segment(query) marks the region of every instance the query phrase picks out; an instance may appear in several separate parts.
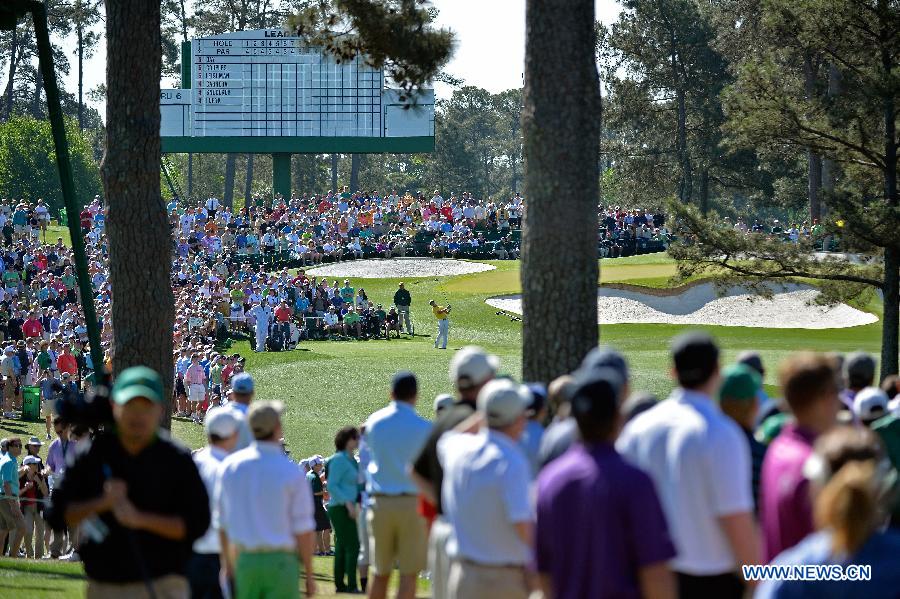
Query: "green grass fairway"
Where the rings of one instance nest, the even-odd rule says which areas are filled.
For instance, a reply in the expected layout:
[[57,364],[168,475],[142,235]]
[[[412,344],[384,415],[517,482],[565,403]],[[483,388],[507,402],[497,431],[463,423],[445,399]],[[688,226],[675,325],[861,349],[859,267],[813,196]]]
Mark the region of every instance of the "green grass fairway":
[[[416,328],[416,337],[385,341],[343,341],[305,342],[292,352],[258,354],[251,351],[247,342],[236,342],[232,348],[246,356],[248,368],[258,382],[258,399],[278,399],[286,403],[285,437],[294,457],[301,458],[316,453],[331,455],[333,435],[340,426],[362,423],[369,414],[386,403],[391,373],[406,368],[418,374],[421,384],[420,413],[430,417],[432,397],[449,390],[448,365],[454,350],[468,344],[479,344],[500,356],[503,372],[518,377],[521,372],[521,323],[496,314],[496,310],[483,302],[488,296],[519,292],[518,261],[493,262],[497,270],[457,277],[405,279],[413,297],[412,318]],[[802,349],[822,351],[850,351],[862,349],[878,354],[880,344],[880,323],[846,329],[812,330],[702,326],[719,340],[729,361],[742,349],[759,349],[769,367],[766,384],[775,385],[776,365],[788,353]],[[635,387],[663,396],[673,387],[668,375],[667,344],[672,337],[690,327],[659,324],[621,324],[600,327],[601,342],[623,350],[631,363]],[[666,280],[675,264],[663,254],[602,261],[603,282]],[[430,298],[453,305],[449,349],[444,351],[432,349],[436,326],[427,303]],[[400,279],[353,279],[352,285],[364,288],[372,300],[388,305]],[[203,444],[202,427],[178,419],[173,426],[175,436],[193,448]],[[3,422],[0,426],[0,436],[37,434],[43,438],[43,423]],[[881,303],[874,299],[866,308],[879,314]]]
[[[498,267],[494,271],[449,278],[404,279],[413,296],[412,316],[417,334],[415,338],[385,341],[304,342],[297,351],[255,354],[244,341],[232,347],[247,357],[248,368],[258,382],[258,399],[277,399],[286,403],[285,436],[294,458],[333,453],[333,435],[340,426],[362,423],[368,415],[386,403],[391,373],[407,368],[419,375],[421,386],[420,414],[431,417],[431,401],[437,393],[450,391],[448,365],[454,350],[468,344],[479,344],[500,356],[503,372],[518,377],[521,372],[521,323],[496,314],[496,310],[483,302],[488,296],[519,292],[519,262],[490,262]],[[768,367],[766,382],[773,393],[778,362],[790,353],[802,349],[845,352],[861,349],[878,354],[880,346],[881,323],[847,329],[815,330],[701,327],[715,336],[723,348],[725,361],[732,360],[738,351],[750,348],[760,351]],[[667,347],[672,337],[690,327],[658,324],[603,325],[600,331],[601,342],[621,349],[629,359],[634,379],[632,388],[650,391],[661,397],[671,390]],[[80,595],[82,586],[80,565],[0,561],[0,597],[18,594],[30,598]],[[601,261],[601,281],[663,286],[674,271],[674,263],[662,254]],[[453,305],[448,351],[432,349],[436,325],[427,303],[430,298]],[[364,288],[375,303],[390,304],[399,279],[353,279],[352,285]],[[201,426],[178,420],[173,426],[175,436],[195,448],[204,442]],[[2,422],[0,436],[37,434],[43,439],[43,423]],[[316,558],[316,572],[323,577],[320,591],[324,594],[334,590],[330,580],[331,558]],[[881,303],[874,299],[865,309],[879,314]]]

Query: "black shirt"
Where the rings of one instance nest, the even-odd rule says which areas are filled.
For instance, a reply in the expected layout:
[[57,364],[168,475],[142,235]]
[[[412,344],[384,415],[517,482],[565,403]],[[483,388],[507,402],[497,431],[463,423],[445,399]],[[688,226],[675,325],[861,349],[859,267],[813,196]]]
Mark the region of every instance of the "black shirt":
[[438,513],[442,514],[441,495],[443,476],[443,470],[437,454],[437,442],[445,432],[454,428],[474,413],[474,409],[471,404],[464,402],[458,402],[445,411],[435,422],[430,435],[421,452],[413,465],[413,469],[417,474],[431,483],[437,503],[436,507]]
[[109,529],[108,535],[99,543],[86,536],[79,550],[88,577],[99,581],[121,583],[143,581],[141,562],[149,578],[155,578],[171,574],[184,575],[193,542],[204,534],[210,525],[209,501],[207,492],[189,451],[161,432],[152,444],[135,457],[127,453],[114,434],[105,434],[79,448],[73,464],[67,469],[61,481],[54,489],[47,519],[54,529],[63,528],[65,511],[70,503],[94,499],[101,495],[104,483],[108,478],[122,479],[128,486],[128,497],[139,510],[157,514],[184,518],[187,536],[182,541],[173,541],[143,530],[128,529],[120,525],[111,512],[103,513],[99,518]]

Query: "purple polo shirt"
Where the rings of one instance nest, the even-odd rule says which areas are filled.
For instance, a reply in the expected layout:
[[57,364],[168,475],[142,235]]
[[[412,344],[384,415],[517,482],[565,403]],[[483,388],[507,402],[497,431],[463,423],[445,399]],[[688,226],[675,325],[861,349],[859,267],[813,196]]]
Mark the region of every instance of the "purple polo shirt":
[[552,577],[554,598],[639,598],[638,570],[648,565],[668,561],[676,554],[660,504],[651,480],[644,472],[626,463],[610,444],[587,447],[579,443],[543,469],[537,480],[537,508],[535,560],[537,571]]
[[794,422],[786,425],[780,433],[771,443],[767,451],[762,466],[759,496],[760,521],[764,544],[764,556],[767,563],[784,550],[794,546],[813,531],[812,507],[808,480],[803,473],[804,464],[812,453],[815,437],[812,432],[798,427]]

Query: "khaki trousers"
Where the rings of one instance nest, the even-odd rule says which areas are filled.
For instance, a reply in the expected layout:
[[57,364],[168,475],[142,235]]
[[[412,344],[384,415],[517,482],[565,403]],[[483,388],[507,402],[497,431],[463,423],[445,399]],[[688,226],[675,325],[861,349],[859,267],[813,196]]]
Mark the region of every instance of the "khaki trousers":
[[[103,582],[89,579],[86,592],[86,599],[119,599],[123,598],[134,599],[149,599],[150,595],[144,582],[120,583]],[[189,599],[190,595],[188,582],[185,577],[177,575],[168,575],[151,580],[156,599]]]
[[44,543],[45,523],[42,515],[38,510],[36,505],[32,504],[24,506],[25,533],[25,547],[26,557],[39,559],[43,557],[44,553]]
[[455,561],[451,567],[449,582],[449,599],[528,599],[529,593],[524,567],[500,566],[486,566],[463,561]]

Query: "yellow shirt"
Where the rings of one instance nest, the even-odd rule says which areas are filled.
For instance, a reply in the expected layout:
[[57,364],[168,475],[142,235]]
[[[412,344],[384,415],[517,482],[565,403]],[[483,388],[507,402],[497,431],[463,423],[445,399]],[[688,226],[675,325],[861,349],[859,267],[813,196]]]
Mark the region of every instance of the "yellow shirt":
[[443,320],[447,319],[448,314],[448,310],[444,307],[435,304],[432,308],[434,316],[439,320]]

